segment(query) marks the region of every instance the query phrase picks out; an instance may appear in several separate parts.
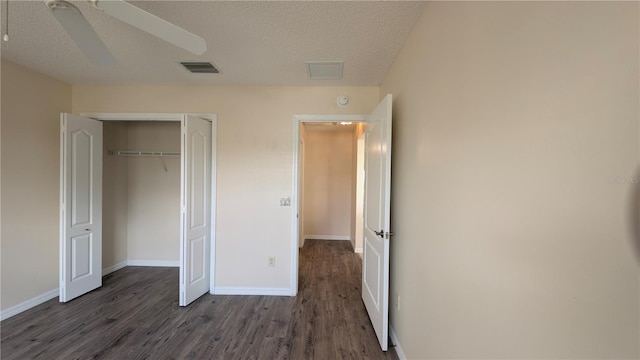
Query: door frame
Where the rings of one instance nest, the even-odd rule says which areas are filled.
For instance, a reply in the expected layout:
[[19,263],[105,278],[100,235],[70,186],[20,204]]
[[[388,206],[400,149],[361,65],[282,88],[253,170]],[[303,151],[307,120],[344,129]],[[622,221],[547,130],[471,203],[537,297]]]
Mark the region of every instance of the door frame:
[[213,295],[215,286],[215,270],[216,212],[216,189],[217,157],[217,114],[185,113],[81,113],[80,116],[89,118],[100,121],[164,121],[181,122],[184,115],[192,115],[211,122],[211,197],[210,201],[211,205],[210,212],[211,216],[210,249],[210,278],[209,293]]
[[296,296],[298,291],[299,255],[299,215],[301,211],[300,206],[299,195],[300,181],[302,177],[300,174],[300,126],[304,123],[350,122],[366,122],[367,115],[361,114],[303,114],[299,115],[294,115],[293,123],[294,131],[294,149],[293,170],[292,215],[291,259],[290,292],[290,296]]

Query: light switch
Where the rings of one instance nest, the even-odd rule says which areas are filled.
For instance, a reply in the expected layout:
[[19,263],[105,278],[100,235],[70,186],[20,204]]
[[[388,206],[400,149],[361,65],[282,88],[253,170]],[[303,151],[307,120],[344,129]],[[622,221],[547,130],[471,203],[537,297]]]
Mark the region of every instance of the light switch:
[[284,197],[280,198],[280,206],[291,206],[291,201],[290,197]]

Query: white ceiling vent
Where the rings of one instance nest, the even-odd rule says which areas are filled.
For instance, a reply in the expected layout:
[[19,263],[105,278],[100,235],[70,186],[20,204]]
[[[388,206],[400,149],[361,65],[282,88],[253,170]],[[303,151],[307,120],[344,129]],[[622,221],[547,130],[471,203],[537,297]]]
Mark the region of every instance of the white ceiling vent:
[[219,73],[219,70],[212,64],[208,62],[181,62],[182,65],[188,70],[193,73]]
[[343,75],[343,69],[344,61],[309,61],[311,62],[306,62],[310,79],[316,80],[341,79]]

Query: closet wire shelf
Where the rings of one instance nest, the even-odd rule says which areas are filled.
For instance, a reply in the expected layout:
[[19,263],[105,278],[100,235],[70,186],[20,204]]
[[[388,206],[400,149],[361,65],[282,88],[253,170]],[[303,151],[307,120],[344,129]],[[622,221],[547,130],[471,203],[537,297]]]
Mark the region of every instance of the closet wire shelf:
[[147,156],[166,157],[170,157],[181,156],[180,152],[175,152],[153,151],[131,151],[127,150],[117,151],[111,151],[110,149],[109,153],[110,155],[127,156]]

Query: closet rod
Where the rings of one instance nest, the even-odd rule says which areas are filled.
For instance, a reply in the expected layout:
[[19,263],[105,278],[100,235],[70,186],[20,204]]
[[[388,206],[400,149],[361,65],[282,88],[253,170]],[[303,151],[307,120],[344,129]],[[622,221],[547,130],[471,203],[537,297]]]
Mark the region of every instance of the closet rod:
[[168,152],[146,151],[112,151],[111,153],[116,155],[125,156],[159,156],[161,157],[180,156],[180,152]]

